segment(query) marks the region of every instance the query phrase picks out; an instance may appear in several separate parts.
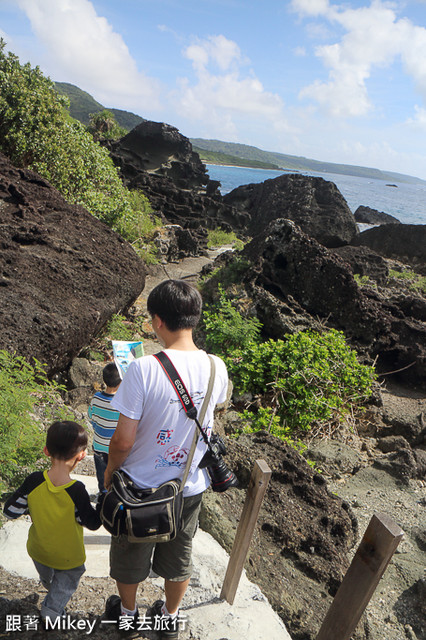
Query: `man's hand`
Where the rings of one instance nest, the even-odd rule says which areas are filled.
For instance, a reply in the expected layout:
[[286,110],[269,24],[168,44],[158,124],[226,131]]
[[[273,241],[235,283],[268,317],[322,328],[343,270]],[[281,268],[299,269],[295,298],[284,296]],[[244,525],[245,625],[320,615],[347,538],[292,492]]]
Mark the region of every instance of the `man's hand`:
[[107,467],[105,471],[104,478],[104,487],[108,490],[109,490],[111,483],[113,470],[111,470]]
[[116,429],[110,441],[108,456],[108,464],[104,476],[104,486],[108,490],[111,484],[113,471],[119,468],[128,456],[133,446],[135,440],[136,432],[139,421],[132,419],[120,414]]

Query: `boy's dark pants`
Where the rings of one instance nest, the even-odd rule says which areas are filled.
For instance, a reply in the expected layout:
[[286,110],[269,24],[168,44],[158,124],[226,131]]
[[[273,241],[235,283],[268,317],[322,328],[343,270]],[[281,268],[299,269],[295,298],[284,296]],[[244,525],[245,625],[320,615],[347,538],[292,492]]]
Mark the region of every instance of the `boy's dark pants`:
[[108,462],[108,454],[103,452],[94,451],[94,459],[99,490],[100,494],[106,491],[104,485],[104,476],[105,472]]

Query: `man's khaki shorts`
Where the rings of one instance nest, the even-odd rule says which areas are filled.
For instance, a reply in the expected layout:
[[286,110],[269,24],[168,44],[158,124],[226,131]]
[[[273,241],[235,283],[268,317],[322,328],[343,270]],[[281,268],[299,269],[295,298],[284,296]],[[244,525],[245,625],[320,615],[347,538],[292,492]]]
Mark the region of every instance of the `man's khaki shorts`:
[[183,528],[172,541],[162,543],[128,542],[126,535],[111,538],[110,557],[110,576],[114,579],[125,584],[136,584],[146,579],[150,573],[151,565],[154,572],[165,579],[172,581],[184,581],[190,578],[192,573],[192,540],[196,532],[203,493],[197,495],[184,498],[183,515]]

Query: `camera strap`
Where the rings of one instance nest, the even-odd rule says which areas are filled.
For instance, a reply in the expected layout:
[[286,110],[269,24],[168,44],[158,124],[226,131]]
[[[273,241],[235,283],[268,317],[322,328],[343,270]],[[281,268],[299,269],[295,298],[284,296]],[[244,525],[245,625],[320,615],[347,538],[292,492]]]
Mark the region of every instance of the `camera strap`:
[[211,446],[207,436],[200,423],[203,422],[209,401],[212,393],[215,376],[215,363],[213,358],[209,355],[211,370],[207,391],[200,413],[199,420],[197,416],[198,412],[194,404],[191,397],[175,367],[166,353],[163,351],[156,354],[153,354],[163,369],[165,373],[176,392],[186,414],[189,419],[194,420],[203,437],[205,443],[211,451]]

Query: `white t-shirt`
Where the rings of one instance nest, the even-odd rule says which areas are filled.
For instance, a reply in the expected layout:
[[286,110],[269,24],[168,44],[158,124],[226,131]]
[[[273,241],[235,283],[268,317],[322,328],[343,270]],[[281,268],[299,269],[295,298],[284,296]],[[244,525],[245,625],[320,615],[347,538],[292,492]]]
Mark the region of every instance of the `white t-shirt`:
[[[134,444],[128,456],[121,467],[140,488],[157,487],[169,480],[183,477],[195,430],[199,433],[195,421],[187,417],[175,390],[158,361],[152,356],[145,356],[132,361],[110,405],[128,418],[139,420]],[[164,349],[166,353],[174,365],[199,412],[207,390],[210,374],[210,361],[206,351],[187,351]],[[224,402],[226,398],[228,379],[225,363],[219,358],[214,356],[216,368],[213,390],[202,426],[210,438],[213,426],[213,415],[216,404]],[[206,469],[199,469],[198,465],[207,449],[200,433],[198,441],[184,491],[184,496],[198,495],[211,484]]]

